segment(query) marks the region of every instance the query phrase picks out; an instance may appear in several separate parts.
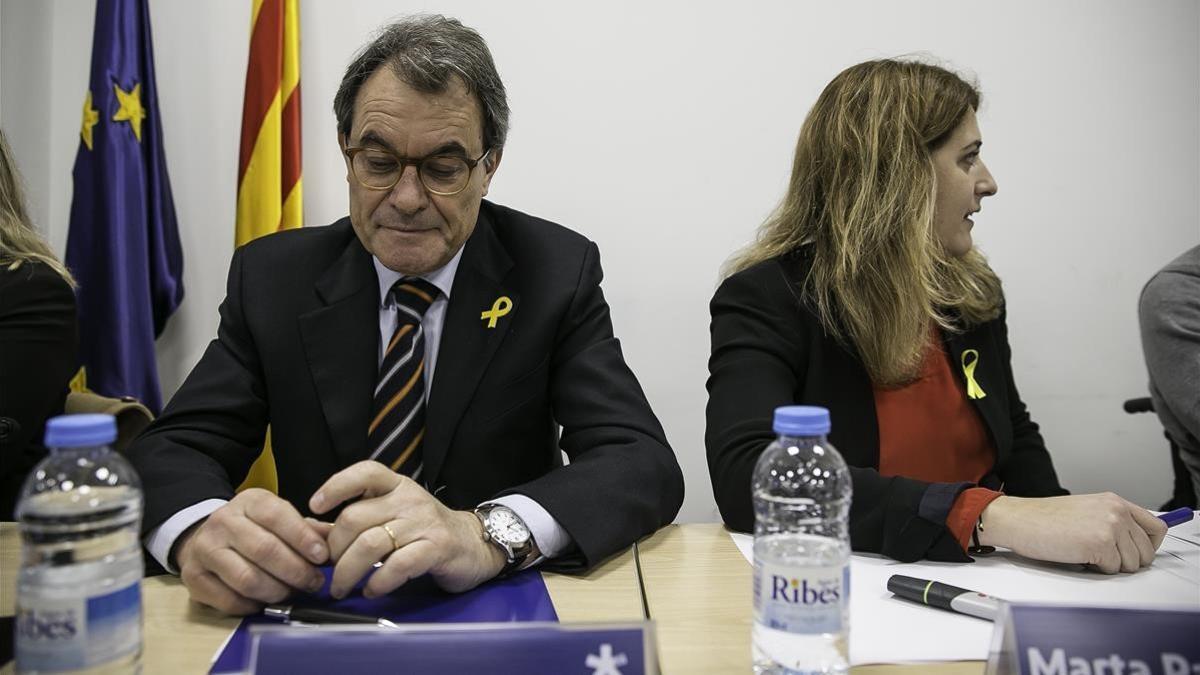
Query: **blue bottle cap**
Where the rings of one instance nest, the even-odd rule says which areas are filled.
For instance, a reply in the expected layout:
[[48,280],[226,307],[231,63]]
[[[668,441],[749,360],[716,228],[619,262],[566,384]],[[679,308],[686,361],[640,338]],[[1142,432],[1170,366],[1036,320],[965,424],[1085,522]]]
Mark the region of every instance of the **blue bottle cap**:
[[73,414],[57,416],[47,421],[45,429],[44,444],[49,448],[65,448],[107,445],[116,440],[117,432],[115,417],[108,414]]
[[814,436],[828,434],[831,428],[829,409],[813,406],[782,406],[775,409],[773,428],[776,434],[796,436]]

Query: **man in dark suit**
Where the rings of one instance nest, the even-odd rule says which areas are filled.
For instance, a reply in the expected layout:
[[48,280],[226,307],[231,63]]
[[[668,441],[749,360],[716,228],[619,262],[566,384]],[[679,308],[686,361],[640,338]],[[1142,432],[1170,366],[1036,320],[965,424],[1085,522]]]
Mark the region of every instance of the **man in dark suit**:
[[[465,590],[497,575],[541,562],[559,569],[584,569],[674,519],[683,498],[682,473],[635,378],[623,360],[600,286],[602,274],[595,244],[562,227],[483,200],[502,158],[508,113],[504,90],[481,36],[444,17],[415,17],[391,25],[350,64],[335,100],[339,143],[346,159],[351,215],[327,227],[297,229],[253,242],[234,253],[218,335],[158,421],[129,451],[146,487],[145,538],[152,555],[179,574],[196,600],[230,613],[246,613],[321,582],[317,565],[334,562],[333,594],[341,597],[380,560],[365,589],[368,596],[385,593],[426,572],[447,590]],[[259,489],[233,494],[259,452],[269,423],[278,470],[279,496]]]

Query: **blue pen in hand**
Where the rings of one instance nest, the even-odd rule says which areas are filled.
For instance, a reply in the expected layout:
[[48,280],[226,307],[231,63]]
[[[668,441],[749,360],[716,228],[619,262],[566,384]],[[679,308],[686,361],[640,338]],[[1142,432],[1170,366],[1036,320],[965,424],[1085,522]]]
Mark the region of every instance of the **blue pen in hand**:
[[1192,509],[1188,507],[1183,507],[1156,516],[1163,521],[1169,528],[1189,521],[1193,519],[1194,513]]

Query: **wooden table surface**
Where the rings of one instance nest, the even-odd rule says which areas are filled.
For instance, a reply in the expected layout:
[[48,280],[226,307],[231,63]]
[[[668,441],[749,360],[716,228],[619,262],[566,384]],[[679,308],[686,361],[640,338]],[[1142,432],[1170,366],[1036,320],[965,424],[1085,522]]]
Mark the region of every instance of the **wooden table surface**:
[[[741,673],[750,671],[750,633],[752,617],[752,569],[721,524],[670,525],[639,544],[638,553],[651,618],[655,621],[662,666],[664,674]],[[978,675],[985,670],[981,661],[893,665],[858,666],[852,669],[855,675],[891,675],[925,673],[937,675]],[[852,634],[851,640],[870,638]]]
[[[745,673],[750,671],[751,568],[720,524],[671,525],[639,543],[637,563],[631,552],[613,558],[582,577],[545,573],[544,579],[561,621],[639,621],[643,618],[642,598],[637,577],[637,564],[641,566],[647,604],[655,624],[661,665],[665,675]],[[176,576],[162,576],[143,579],[144,635],[143,673],[205,673],[219,645],[238,622],[189,601],[187,591]],[[0,616],[14,615],[16,576],[19,564],[19,537],[15,523],[0,523]],[[938,675],[982,674],[982,662],[855,667],[855,675],[891,675],[923,673]],[[12,673],[11,662],[1,672]]]

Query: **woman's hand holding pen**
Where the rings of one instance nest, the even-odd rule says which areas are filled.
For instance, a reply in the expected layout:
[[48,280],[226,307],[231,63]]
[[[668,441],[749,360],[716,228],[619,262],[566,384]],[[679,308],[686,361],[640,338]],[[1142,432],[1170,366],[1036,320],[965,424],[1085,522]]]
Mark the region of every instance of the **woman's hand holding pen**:
[[1112,493],[1040,498],[1001,497],[990,503],[981,516],[980,544],[1008,548],[1025,557],[1054,562],[1089,564],[1103,573],[1134,572],[1151,563],[1166,534],[1167,526],[1150,512]]

